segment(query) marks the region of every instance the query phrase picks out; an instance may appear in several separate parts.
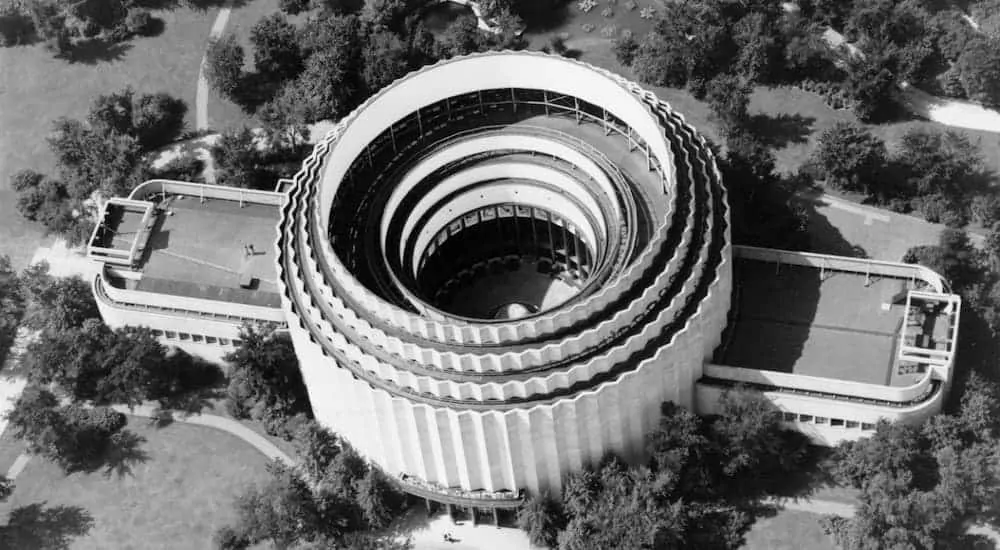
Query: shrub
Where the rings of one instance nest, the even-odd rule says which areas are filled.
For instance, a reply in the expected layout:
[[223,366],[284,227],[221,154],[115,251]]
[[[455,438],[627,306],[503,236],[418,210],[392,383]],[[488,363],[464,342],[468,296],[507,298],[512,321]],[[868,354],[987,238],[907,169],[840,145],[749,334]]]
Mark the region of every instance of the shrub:
[[605,18],[612,18],[614,14],[613,9],[610,7],[606,7],[606,8],[602,10],[601,15]]
[[1000,196],[991,193],[974,196],[970,204],[970,216],[973,222],[984,227],[991,227],[995,222],[1000,221]]
[[187,106],[183,101],[161,92],[156,94],[147,94],[139,97],[133,109],[133,123],[136,136],[144,150],[152,150],[174,141],[183,129]]
[[595,29],[595,25],[587,23],[588,24],[582,24],[580,29],[587,33],[591,32]]
[[230,526],[226,526],[221,528],[214,534],[213,538],[214,548],[217,550],[245,550],[250,544],[246,537],[244,536],[234,528]]
[[632,11],[637,10],[638,6],[636,2],[632,0],[628,0],[624,5],[625,6],[627,10]]
[[900,198],[892,198],[886,205],[889,209],[895,212],[903,214],[909,214],[912,210],[912,206],[908,200]]
[[968,217],[966,209],[959,205],[952,204],[941,216],[941,223],[942,223],[951,228],[960,228],[964,226],[968,223]]
[[596,0],[580,0],[577,4],[578,8],[585,13],[587,13],[597,6]]
[[35,35],[35,28],[31,19],[28,15],[9,8],[0,11],[0,46],[4,47],[22,44],[28,42]]
[[613,38],[617,33],[617,27],[614,25],[607,25],[601,28],[601,33],[602,37],[607,38]]
[[171,160],[166,164],[158,168],[153,169],[153,178],[169,179],[192,182],[203,182],[204,162],[200,159],[193,155],[184,155]]
[[310,0],[279,0],[279,9],[283,12],[289,15],[295,15],[308,10],[310,6]]
[[947,97],[962,99],[966,98],[966,93],[962,82],[960,69],[953,65],[941,74],[938,78],[939,85],[942,93]]
[[559,36],[553,36],[550,40],[548,45],[551,52],[560,55],[564,54],[567,50],[564,39]]
[[613,41],[612,49],[618,62],[625,66],[630,66],[632,63],[639,48],[638,42],[632,37],[631,33],[623,33],[621,37]]
[[128,14],[125,21],[125,26],[130,34],[138,36],[145,36],[152,30],[152,17],[149,11],[144,9],[134,8],[129,10]]

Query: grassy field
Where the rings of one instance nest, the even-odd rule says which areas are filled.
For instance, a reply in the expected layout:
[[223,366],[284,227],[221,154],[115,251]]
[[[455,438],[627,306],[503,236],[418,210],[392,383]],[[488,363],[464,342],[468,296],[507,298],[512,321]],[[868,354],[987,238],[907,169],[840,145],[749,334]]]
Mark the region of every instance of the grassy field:
[[58,467],[40,458],[33,458],[16,482],[15,493],[0,508],[5,515],[15,508],[24,507],[25,528],[16,549],[63,548],[51,543],[58,540],[71,541],[67,546],[75,550],[94,549],[211,549],[211,536],[216,529],[234,520],[233,499],[246,485],[265,478],[265,457],[254,448],[233,436],[205,427],[175,424],[159,429],[152,428],[146,419],[130,417],[129,429],[146,438],[142,448],[148,457],[146,461],[133,466],[131,474],[106,476],[101,473],[63,475]]
[[818,523],[821,515],[805,512],[786,510],[781,510],[775,516],[758,520],[747,535],[744,550],[837,550],[831,538],[824,533]]
[[82,119],[94,97],[130,85],[140,93],[166,92],[185,101],[189,106],[188,125],[194,124],[194,101],[198,71],[208,35],[216,10],[196,11],[178,8],[172,11],[155,11],[154,16],[164,21],[164,29],[160,36],[136,39],[101,51],[91,51],[72,62],[56,58],[40,44],[0,49],[0,237],[0,254],[10,254],[18,266],[25,266],[42,238],[38,228],[22,220],[15,210],[15,198],[9,187],[9,176],[20,169],[29,168],[46,173],[54,173],[54,160],[45,141],[54,120],[62,116]]

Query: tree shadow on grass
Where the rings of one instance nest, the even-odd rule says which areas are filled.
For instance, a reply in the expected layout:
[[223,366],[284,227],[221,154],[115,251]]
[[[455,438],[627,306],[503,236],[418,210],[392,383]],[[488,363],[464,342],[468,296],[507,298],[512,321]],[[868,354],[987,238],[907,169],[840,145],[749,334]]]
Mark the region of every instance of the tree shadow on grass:
[[14,508],[10,513],[8,525],[0,527],[0,547],[9,550],[68,550],[74,538],[86,535],[94,525],[94,519],[88,511],[78,506],[61,506],[45,507],[45,501]]
[[128,430],[122,430],[112,438],[103,460],[103,472],[106,477],[114,475],[119,478],[133,475],[133,467],[137,464],[141,464],[149,461],[149,455],[141,447],[147,440],[143,437]]
[[92,473],[101,471],[105,477],[115,476],[121,478],[132,475],[134,465],[148,462],[149,456],[140,446],[146,442],[145,438],[126,429],[124,429],[112,435],[101,453],[96,456],[80,457],[65,464],[64,470],[67,474],[78,473]]
[[790,144],[797,144],[806,143],[812,132],[812,125],[816,122],[816,117],[806,117],[799,114],[789,114],[783,113],[776,116],[761,113],[751,116],[750,127],[753,132],[765,145],[775,148],[782,148]]
[[[199,414],[206,408],[211,408],[214,400],[225,395],[225,376],[218,366],[182,351],[176,350],[168,357],[162,368],[169,373],[168,378],[174,382],[171,386],[162,388],[156,398],[161,409],[178,411],[184,414]],[[161,427],[170,424],[170,421],[158,423]]]
[[65,60],[72,64],[79,63],[89,65],[95,65],[101,62],[105,62],[121,60],[133,46],[130,42],[113,41],[108,38],[95,38],[90,40],[75,43],[69,50],[57,55],[57,57]]

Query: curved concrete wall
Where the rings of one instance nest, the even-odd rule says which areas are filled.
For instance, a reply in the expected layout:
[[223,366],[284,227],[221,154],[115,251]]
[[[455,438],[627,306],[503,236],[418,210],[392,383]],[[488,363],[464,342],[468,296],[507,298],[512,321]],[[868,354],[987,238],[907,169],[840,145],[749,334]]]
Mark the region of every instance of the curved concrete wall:
[[[571,60],[538,54],[502,52],[452,59],[402,78],[344,119],[316,148],[290,188],[279,239],[282,303],[317,418],[391,473],[406,474],[440,486],[475,491],[560,490],[563,477],[613,451],[632,461],[643,457],[645,434],[657,424],[661,403],[668,400],[693,408],[703,362],[718,345],[727,321],[732,285],[727,207],[717,168],[705,142],[664,103],[624,79]],[[542,89],[604,106],[629,129],[620,136],[640,138],[656,162],[648,166],[645,146],[632,153],[641,157],[637,197],[655,193],[665,196],[648,248],[635,252],[610,283],[582,303],[523,322],[465,324],[424,318],[393,304],[361,285],[337,258],[326,236],[330,212],[344,173],[386,127],[430,103],[465,92],[506,87]],[[497,177],[497,166],[508,181],[538,180],[583,193],[585,187],[547,167],[501,160],[479,174],[474,164],[445,177],[414,206],[428,220],[416,249],[418,254],[440,226],[478,204],[479,197],[448,214],[433,211],[449,201],[461,202],[466,183]],[[388,195],[390,214],[402,203],[400,196],[442,166],[476,153],[508,147],[509,140],[470,137],[407,166],[401,190]],[[614,195],[603,167],[561,142],[536,137],[537,144],[522,140],[514,150],[535,149],[572,159],[601,190],[587,209],[616,207],[597,197]],[[528,207],[546,199],[533,190],[525,200]],[[571,207],[557,208],[559,216],[569,216]],[[584,231],[589,223],[574,221]]]

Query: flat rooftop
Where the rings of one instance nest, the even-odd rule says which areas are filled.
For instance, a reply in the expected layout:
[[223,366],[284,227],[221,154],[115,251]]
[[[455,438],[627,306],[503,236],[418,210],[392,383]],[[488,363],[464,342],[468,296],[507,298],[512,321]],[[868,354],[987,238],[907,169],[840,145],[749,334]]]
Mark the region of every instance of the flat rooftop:
[[142,229],[142,223],[145,210],[137,206],[108,203],[109,217],[106,225],[114,230],[103,233],[104,242],[99,244],[107,248],[128,251]]
[[[730,366],[830,378],[872,384],[902,386],[913,384],[920,378],[919,374],[902,374],[896,367],[897,347],[906,312],[905,291],[911,289],[910,280],[872,275],[869,281],[865,274],[826,270],[816,268],[739,258],[734,263],[734,318],[727,330],[726,341],[717,353],[716,362]],[[902,291],[903,302],[897,301]]]
[[[279,207],[246,203],[216,199],[201,200],[198,196],[174,195],[157,204],[155,223],[147,241],[141,262],[142,278],[138,281],[127,281],[128,288],[156,293],[277,308],[281,306],[277,284],[277,264],[274,247],[280,214]],[[247,255],[244,245],[253,245],[253,255]],[[249,289],[240,284],[253,280]],[[121,225],[116,233],[121,235],[126,227]]]

